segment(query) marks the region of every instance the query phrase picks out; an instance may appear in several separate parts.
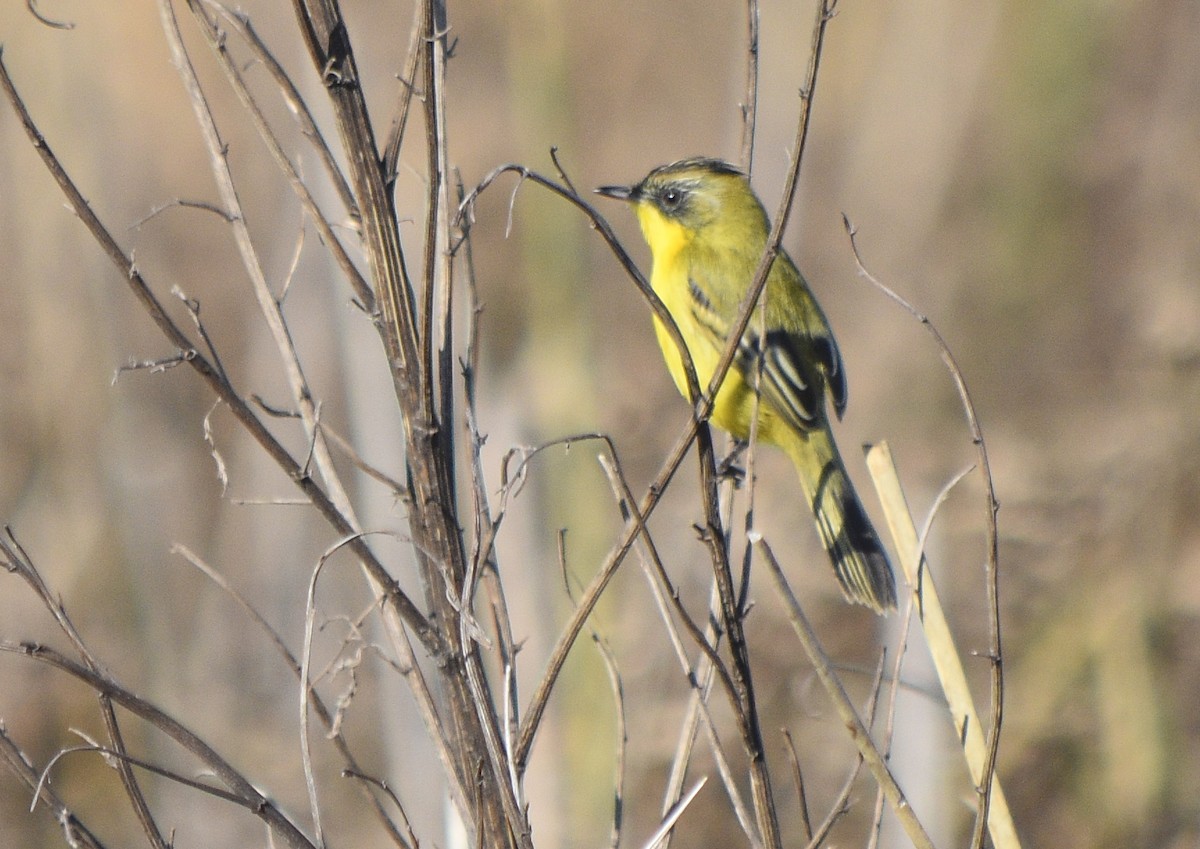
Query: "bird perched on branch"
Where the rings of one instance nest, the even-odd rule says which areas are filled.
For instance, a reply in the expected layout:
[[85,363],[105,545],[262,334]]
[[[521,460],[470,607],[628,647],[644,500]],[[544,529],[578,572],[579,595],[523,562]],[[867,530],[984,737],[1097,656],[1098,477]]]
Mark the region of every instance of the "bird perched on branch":
[[[757,410],[757,439],[779,446],[791,457],[842,590],[848,599],[882,613],[896,606],[896,589],[888,558],[846,472],[830,428],[825,395],[840,420],[847,402],[847,375],[826,317],[790,258],[781,249],[773,264],[755,314],[751,318],[712,406],[711,421],[737,439],[748,440]],[[770,227],[764,208],[741,170],[719,159],[693,158],[658,167],[634,186],[602,186],[597,192],[632,204],[653,257],[651,285],[670,313],[688,347],[702,392],[711,381],[765,249]],[[687,397],[685,370],[678,348],[661,321],[655,317],[656,332],[668,369],[679,390]]]

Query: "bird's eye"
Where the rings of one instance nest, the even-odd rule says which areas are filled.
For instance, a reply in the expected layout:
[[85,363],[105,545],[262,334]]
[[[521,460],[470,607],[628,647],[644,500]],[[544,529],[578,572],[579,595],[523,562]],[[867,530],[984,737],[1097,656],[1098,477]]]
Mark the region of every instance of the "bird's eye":
[[665,209],[670,210],[676,209],[680,204],[683,198],[683,191],[675,187],[671,187],[664,190],[661,195],[661,202]]

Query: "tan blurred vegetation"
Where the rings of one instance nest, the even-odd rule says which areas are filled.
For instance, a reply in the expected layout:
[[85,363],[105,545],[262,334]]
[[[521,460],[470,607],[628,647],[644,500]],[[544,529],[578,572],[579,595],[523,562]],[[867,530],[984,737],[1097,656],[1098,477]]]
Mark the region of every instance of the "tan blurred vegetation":
[[[978,405],[999,488],[1007,708],[999,771],[1027,846],[1194,846],[1200,795],[1200,93],[1200,7],[1188,1],[961,4],[938,0],[865,4],[843,1],[829,32],[802,185],[787,244],[828,310],[848,365],[852,395],[841,444],[888,439],[919,517],[946,481],[975,459],[951,383],[924,331],[857,276],[839,213],[853,219],[869,269],[928,314],[955,349]],[[12,527],[116,675],[210,736],[288,810],[305,811],[293,683],[231,601],[170,551],[181,542],[222,571],[298,646],[308,573],[333,536],[302,507],[251,503],[295,494],[220,410],[212,422],[232,479],[223,498],[201,426],[213,400],[186,370],[114,374],[121,365],[171,353],[70,212],[7,108],[0,109],[0,521]],[[450,154],[468,186],[494,165],[511,160],[548,172],[553,144],[578,187],[633,180],[654,165],[694,153],[737,158],[745,15],[737,3],[516,3],[451,4]],[[282,403],[281,375],[223,221],[209,213],[176,207],[134,226],[171,199],[216,201],[207,163],[151,3],[42,2],[42,13],[76,23],[70,32],[43,27],[16,1],[0,10],[4,59],[52,147],[162,295],[175,285],[195,300],[237,384]],[[612,434],[634,486],[647,484],[687,417],[655,351],[645,305],[578,214],[530,185],[511,199],[508,183],[480,199],[473,248],[483,306],[480,414],[489,476],[509,448],[588,430]],[[554,545],[565,527],[569,569],[588,575],[621,525],[590,446],[542,456],[498,541],[529,688],[566,609]],[[401,475],[396,416],[378,346],[309,231],[285,308],[329,423],[353,436],[372,462]],[[599,661],[578,650],[529,777],[535,833],[544,845],[595,846],[607,838],[613,714]],[[626,801],[630,833],[643,835],[653,823],[686,689],[666,650],[640,575],[620,576],[601,618],[622,662],[636,763]],[[750,617],[767,733],[786,725],[800,742],[813,805],[828,804],[851,759],[835,724],[774,604]],[[837,598],[786,463],[765,450],[758,455],[758,521],[786,558],[835,659],[873,667],[872,618]],[[784,173],[808,42],[809,6],[769,0],[762,5],[762,83],[754,181],[771,209]],[[291,265],[303,215],[197,40],[193,43],[274,285]],[[0,718],[40,764],[73,740],[68,727],[98,733],[94,696],[27,662],[0,655]],[[428,828],[441,818],[439,788],[405,768],[428,755],[399,730],[414,721],[395,684],[382,675],[358,693],[347,722],[371,769],[394,780],[414,819]],[[979,482],[969,477],[942,508],[931,561],[963,647],[986,648]],[[972,792],[936,704],[909,757],[938,845],[963,845]],[[345,3],[376,121],[387,123],[411,23],[407,4]],[[98,762],[79,755],[61,764],[54,779],[111,845],[136,844],[117,780]],[[167,786],[153,798],[188,845],[250,845],[262,832],[249,816]],[[697,517],[691,464],[654,522],[665,558],[692,603],[704,605],[708,577],[685,568],[705,558],[689,526]],[[319,106],[320,89],[301,57],[288,3],[247,0],[241,5]],[[28,796],[0,774],[0,844],[61,846],[55,824],[26,814]],[[714,782],[684,818],[678,845],[737,845]],[[0,638],[49,638],[48,619],[14,580],[0,579]],[[331,657],[345,630],[333,617],[357,614],[369,599],[349,582],[329,581],[320,606],[331,619],[321,650]],[[362,480],[356,497],[370,526],[397,529],[401,509]],[[403,162],[397,193],[420,215],[422,159]],[[625,209],[611,210],[614,225],[641,263],[648,257]],[[281,107],[272,115],[311,174],[319,170]],[[130,744],[167,763],[177,754],[143,729]],[[863,783],[852,820],[861,829],[875,789]],[[768,750],[783,787],[787,764],[777,735]]]

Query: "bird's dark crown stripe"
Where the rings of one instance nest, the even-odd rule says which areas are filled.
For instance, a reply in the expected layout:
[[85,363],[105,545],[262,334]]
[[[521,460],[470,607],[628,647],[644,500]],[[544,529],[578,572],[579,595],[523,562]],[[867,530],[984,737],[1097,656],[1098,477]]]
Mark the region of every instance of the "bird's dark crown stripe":
[[645,179],[649,180],[657,176],[662,176],[696,170],[700,170],[718,174],[724,174],[734,176],[743,176],[743,172],[739,168],[724,160],[708,157],[692,157],[679,160],[675,162],[655,168]]

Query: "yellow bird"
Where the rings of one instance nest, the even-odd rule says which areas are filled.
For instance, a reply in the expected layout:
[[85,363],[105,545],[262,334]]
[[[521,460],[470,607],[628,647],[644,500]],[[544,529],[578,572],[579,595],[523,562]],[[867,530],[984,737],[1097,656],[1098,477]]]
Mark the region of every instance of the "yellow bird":
[[[712,408],[711,421],[741,441],[748,440],[756,406],[758,411],[757,439],[780,447],[791,457],[845,597],[881,613],[896,606],[896,589],[888,558],[847,474],[831,431],[824,398],[827,392],[839,420],[847,402],[847,383],[841,357],[824,313],[788,255],[781,251],[773,265],[757,313],[752,317]],[[688,347],[703,391],[711,380],[770,234],[767,214],[744,173],[718,159],[693,158],[658,167],[634,186],[604,186],[597,193],[632,203],[653,259],[651,285],[674,319]],[[682,357],[661,322],[655,317],[657,337],[673,380],[685,398],[687,393]]]

